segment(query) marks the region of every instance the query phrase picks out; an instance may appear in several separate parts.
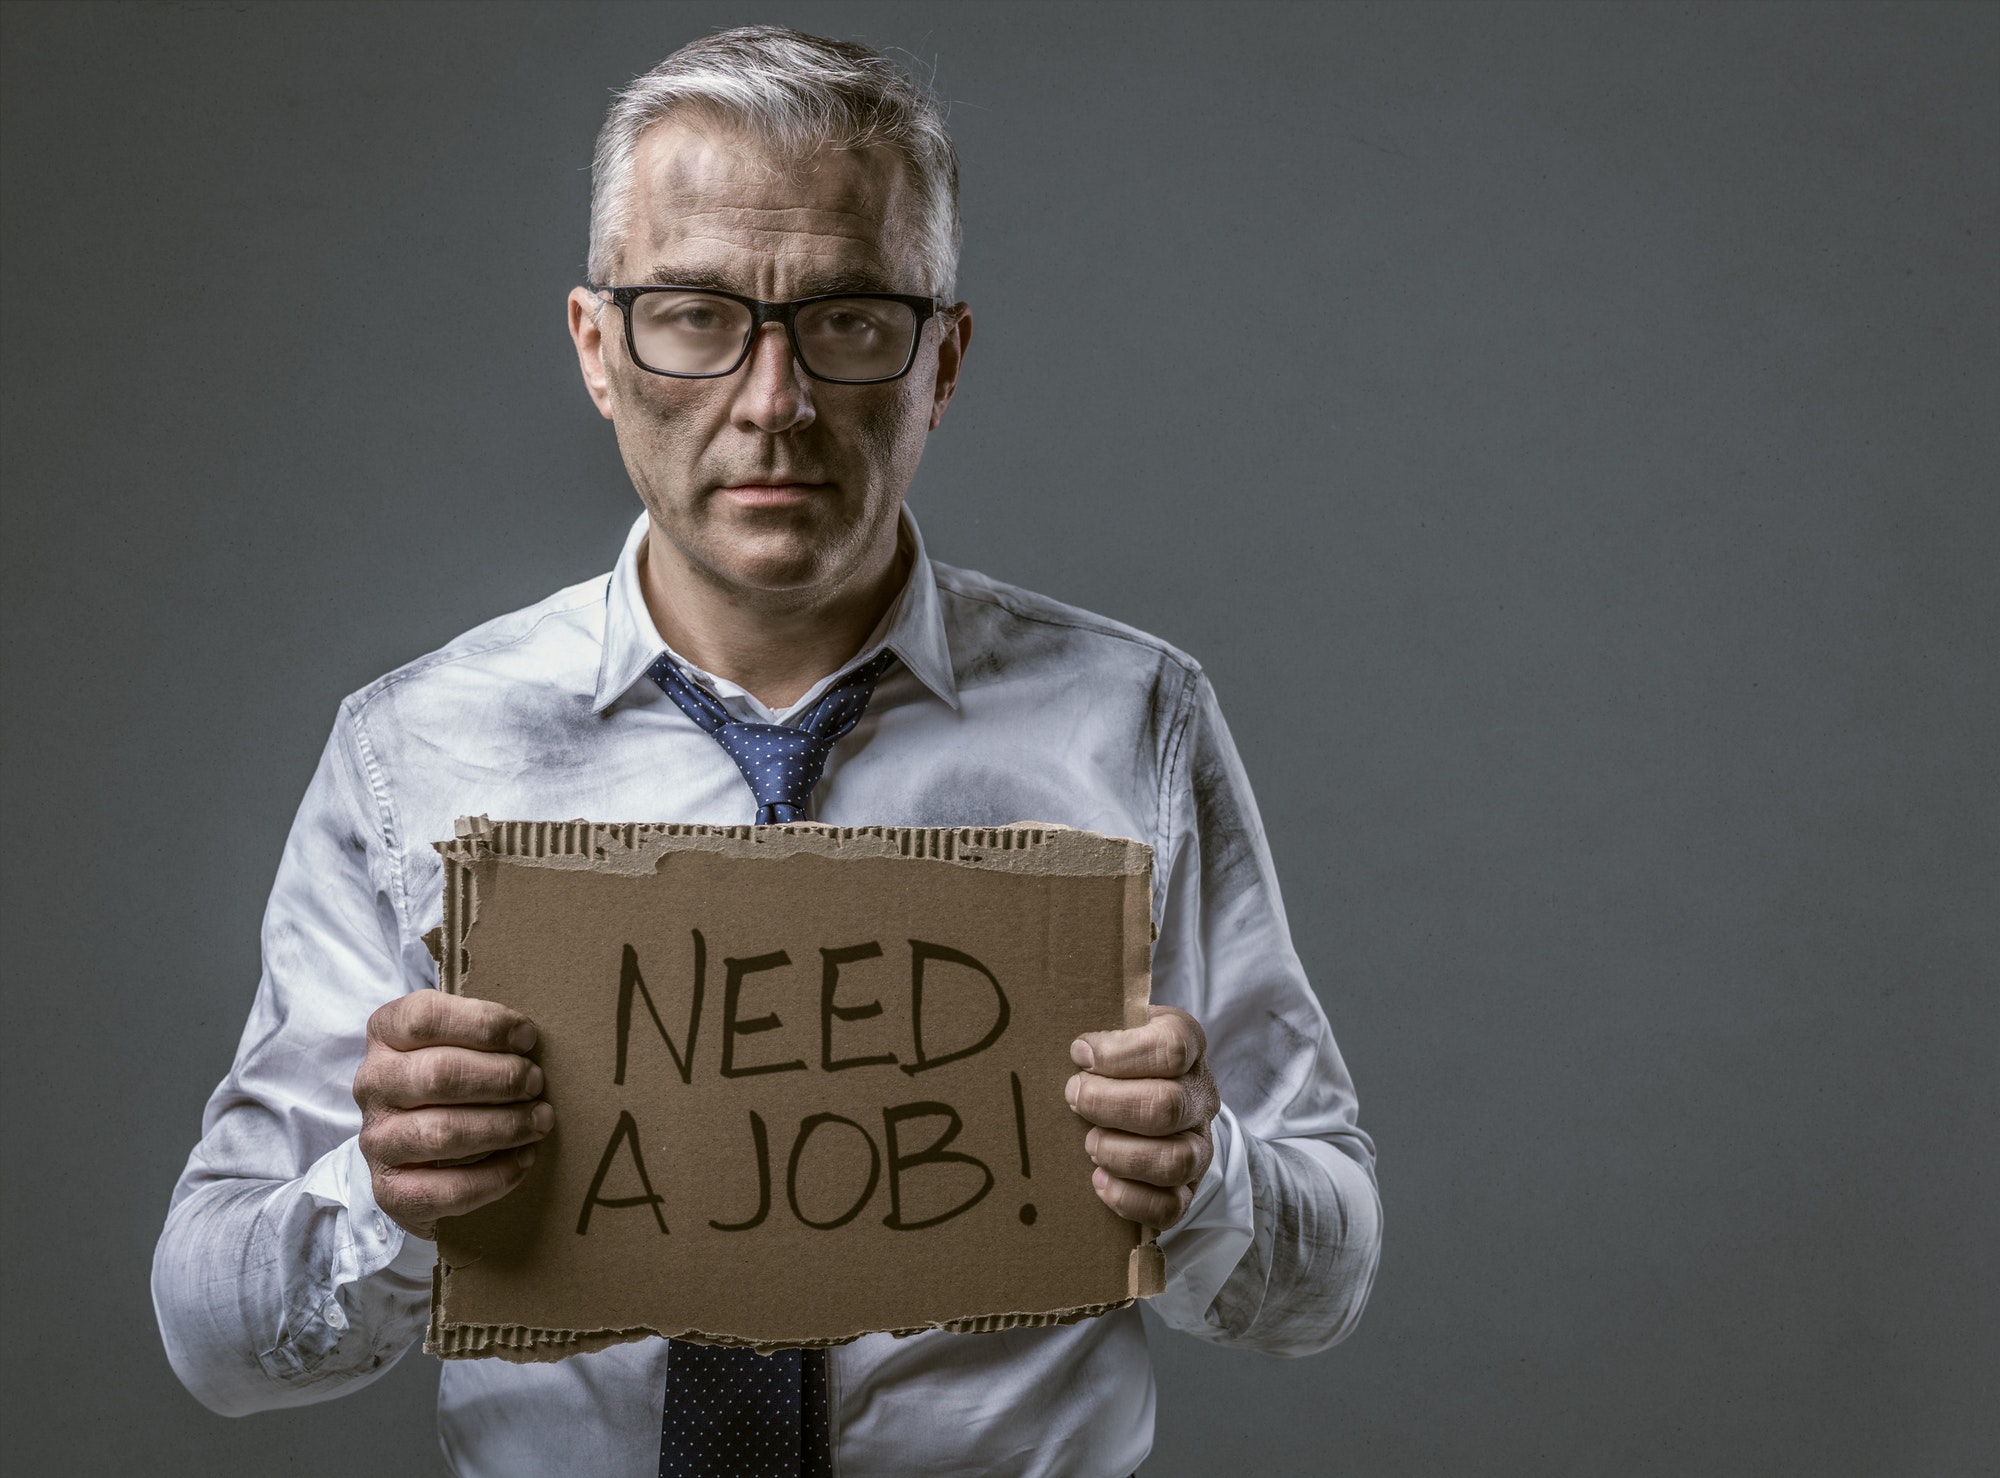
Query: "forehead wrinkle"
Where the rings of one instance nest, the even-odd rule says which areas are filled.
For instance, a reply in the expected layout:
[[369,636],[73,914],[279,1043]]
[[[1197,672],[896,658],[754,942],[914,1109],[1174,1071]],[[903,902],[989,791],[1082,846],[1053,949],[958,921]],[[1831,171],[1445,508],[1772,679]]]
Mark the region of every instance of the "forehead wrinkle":
[[655,223],[663,228],[656,239],[709,239],[721,242],[747,241],[762,247],[772,247],[794,240],[840,240],[874,251],[879,239],[875,220],[854,215],[812,215],[796,210],[777,210],[762,212],[740,212],[732,209],[710,210],[682,213]]
[[647,257],[657,260],[688,256],[720,267],[740,258],[746,252],[759,259],[779,258],[791,262],[809,261],[847,267],[872,267],[886,269],[890,263],[878,244],[864,237],[779,231],[730,232],[696,228],[667,232],[653,241]]
[[769,221],[733,219],[733,212],[707,212],[692,218],[656,220],[648,242],[632,256],[653,265],[642,274],[642,281],[671,281],[687,274],[669,268],[699,269],[723,279],[740,279],[744,291],[766,270],[776,269],[789,280],[840,279],[840,286],[851,286],[857,277],[879,283],[882,291],[914,290],[910,285],[922,274],[913,242],[901,235],[882,241],[871,223],[850,219],[814,223],[831,229],[800,230],[780,224],[789,212],[779,212]]
[[684,243],[709,242],[725,249],[786,256],[801,250],[832,251],[886,266],[890,257],[907,255],[906,247],[914,244],[912,233],[897,229],[895,220],[859,212],[828,210],[813,206],[753,206],[707,203],[684,211],[664,210],[654,214],[643,234],[650,242],[653,256]]

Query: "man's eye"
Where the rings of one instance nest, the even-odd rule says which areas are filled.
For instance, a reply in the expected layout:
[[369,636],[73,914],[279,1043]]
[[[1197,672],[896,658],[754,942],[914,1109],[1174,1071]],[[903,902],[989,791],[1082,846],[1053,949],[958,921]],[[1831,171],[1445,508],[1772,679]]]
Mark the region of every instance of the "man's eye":
[[873,319],[859,312],[842,310],[827,314],[820,326],[826,332],[841,336],[852,336],[873,333],[878,327]]
[[668,327],[687,332],[713,332],[723,327],[722,316],[716,309],[704,306],[683,306],[664,316],[663,323]]

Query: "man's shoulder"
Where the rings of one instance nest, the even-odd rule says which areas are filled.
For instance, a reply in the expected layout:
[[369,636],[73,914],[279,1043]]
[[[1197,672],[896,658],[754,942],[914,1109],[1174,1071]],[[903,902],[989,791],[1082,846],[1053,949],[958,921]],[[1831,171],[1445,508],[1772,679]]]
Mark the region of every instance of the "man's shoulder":
[[603,574],[559,590],[540,601],[483,622],[428,653],[390,671],[348,697],[345,707],[357,716],[383,704],[399,707],[433,698],[461,701],[479,689],[518,685],[525,680],[537,686],[577,687],[587,696],[596,677],[608,576]]
[[1061,660],[1099,662],[1116,666],[1174,670],[1191,680],[1202,672],[1195,658],[1163,639],[1128,624],[977,572],[933,561],[932,566],[943,602],[945,619],[955,656],[970,656],[997,648],[1041,650]]

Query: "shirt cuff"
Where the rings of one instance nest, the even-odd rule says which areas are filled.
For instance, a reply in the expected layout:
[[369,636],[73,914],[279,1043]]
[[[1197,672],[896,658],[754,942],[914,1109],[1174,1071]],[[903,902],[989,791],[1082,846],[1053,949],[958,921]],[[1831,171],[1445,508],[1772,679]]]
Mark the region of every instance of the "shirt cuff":
[[345,1210],[346,1236],[338,1239],[333,1281],[335,1288],[388,1269],[406,1278],[428,1281],[436,1256],[435,1244],[410,1234],[381,1210],[372,1193],[372,1174],[355,1136],[316,1163],[305,1179],[305,1189],[317,1199]]
[[397,1227],[402,1237],[402,1246],[387,1265],[387,1270],[408,1278],[429,1284],[438,1256],[436,1243]]
[[1243,1132],[1226,1104],[1220,1108],[1210,1127],[1214,1156],[1181,1220],[1157,1238],[1166,1263],[1165,1291],[1150,1301],[1152,1308],[1171,1324],[1191,1331],[1205,1328],[1204,1314],[1251,1244],[1254,1228],[1252,1187],[1248,1158],[1241,1141]]

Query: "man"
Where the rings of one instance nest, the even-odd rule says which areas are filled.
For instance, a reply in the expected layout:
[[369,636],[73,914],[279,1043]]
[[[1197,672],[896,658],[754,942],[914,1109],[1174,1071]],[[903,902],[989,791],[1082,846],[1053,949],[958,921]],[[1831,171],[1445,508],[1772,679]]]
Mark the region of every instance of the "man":
[[[215,1410],[236,1413],[331,1398],[382,1372],[422,1333],[437,1222],[508,1194],[553,1124],[529,1021],[497,1004],[439,994],[422,936],[440,917],[439,864],[429,845],[459,814],[736,823],[816,818],[832,824],[995,825],[1032,817],[1136,837],[1156,848],[1154,1011],[1148,1026],[1084,1037],[1069,1088],[1106,1205],[1162,1232],[1169,1281],[1157,1312],[1198,1337],[1285,1354],[1321,1349],[1352,1329],[1366,1299],[1380,1239],[1372,1160],[1345,1068],[1291,948],[1254,804],[1206,680],[1192,660],[1142,633],[929,559],[902,499],[957,386],[973,318],[951,295],[957,255],[956,162],[937,107],[873,52],[774,28],[748,28],[693,42],[619,96],[597,146],[589,286],[570,294],[569,321],[587,391],[612,426],[644,510],[612,573],[482,627],[348,698],[293,829],[264,923],[264,974],[233,1070],[214,1095],[155,1256],[154,1295],[170,1358],[188,1387]],[[762,1357],[652,1339],[549,1365],[448,1362],[440,1390],[440,1434],[455,1471],[470,1475],[573,1473],[1129,1474],[1150,1449],[1154,1387],[1136,1308],[1064,1328],[860,1340],[822,1355]],[[778,783],[729,749],[731,733],[792,745],[800,763]]]

